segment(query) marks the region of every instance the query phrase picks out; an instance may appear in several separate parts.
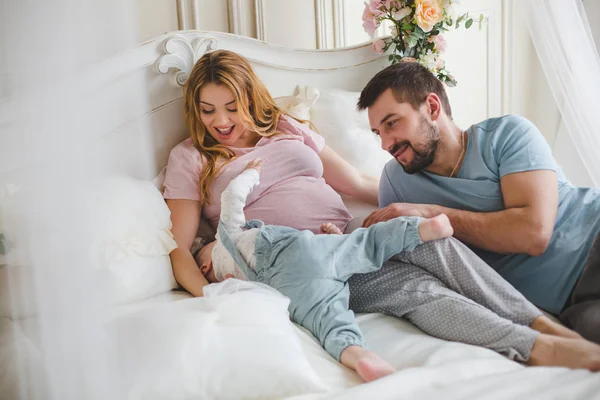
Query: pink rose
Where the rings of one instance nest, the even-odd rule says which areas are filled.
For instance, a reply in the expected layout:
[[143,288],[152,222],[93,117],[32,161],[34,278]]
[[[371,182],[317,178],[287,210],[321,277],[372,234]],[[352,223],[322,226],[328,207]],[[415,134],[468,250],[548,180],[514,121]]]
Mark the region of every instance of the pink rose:
[[440,0],[415,0],[415,19],[419,27],[425,32],[430,32],[435,24],[439,23],[443,18],[443,9]]
[[364,9],[362,17],[363,23],[363,28],[370,36],[374,36],[375,31],[379,25],[379,21],[371,9],[370,5],[366,4]]
[[380,39],[377,40],[373,42],[373,47],[374,51],[380,54],[383,54],[386,44],[384,40]]
[[380,9],[391,10],[393,9],[396,2],[395,0],[383,0],[382,2],[381,0],[381,5]]
[[402,4],[400,0],[392,0],[390,5],[392,9],[398,10],[398,9],[402,8]]
[[436,50],[440,53],[441,53],[445,52],[447,45],[445,38],[441,35],[434,35],[436,36],[432,36],[427,40],[431,43],[434,43],[435,47]]
[[382,10],[385,6],[385,1],[381,0],[371,0],[369,5],[368,5],[375,18],[380,17],[386,13]]

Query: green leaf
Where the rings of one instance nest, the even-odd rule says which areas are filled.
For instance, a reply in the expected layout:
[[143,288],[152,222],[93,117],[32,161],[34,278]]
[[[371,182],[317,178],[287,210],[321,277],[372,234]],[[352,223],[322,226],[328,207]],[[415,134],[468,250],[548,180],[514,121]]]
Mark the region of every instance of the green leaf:
[[391,61],[393,61],[394,57],[394,55],[392,54],[388,56],[388,60]]
[[411,34],[407,39],[407,43],[410,48],[415,47],[418,41],[418,39],[414,36]]
[[473,22],[474,22],[472,18],[470,18],[470,19],[466,21],[465,26],[466,29],[468,29],[472,26]]
[[412,30],[413,28],[413,26],[411,24],[407,23],[403,23],[402,26],[402,30]]

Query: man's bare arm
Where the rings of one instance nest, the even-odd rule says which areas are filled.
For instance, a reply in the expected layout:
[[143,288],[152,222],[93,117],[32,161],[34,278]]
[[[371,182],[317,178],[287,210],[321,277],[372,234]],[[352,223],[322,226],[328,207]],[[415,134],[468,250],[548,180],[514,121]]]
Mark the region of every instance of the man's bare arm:
[[546,249],[550,241],[554,228],[558,206],[558,184],[555,171],[540,170],[516,173],[504,176],[501,180],[501,188],[506,209],[498,212],[482,213],[464,211],[437,206],[430,206],[429,213],[435,215],[442,213],[447,214],[450,219],[457,238],[483,249],[500,253],[524,253],[536,256],[542,254]]

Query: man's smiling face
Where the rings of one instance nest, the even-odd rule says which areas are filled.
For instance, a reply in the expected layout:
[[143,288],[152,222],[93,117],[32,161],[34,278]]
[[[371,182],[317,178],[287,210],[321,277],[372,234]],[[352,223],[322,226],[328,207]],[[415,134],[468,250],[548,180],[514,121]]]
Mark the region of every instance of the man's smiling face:
[[386,89],[368,109],[368,115],[371,128],[373,132],[381,137],[382,148],[390,153],[401,165],[407,173],[412,174],[429,166],[434,160],[440,141],[439,128],[428,117],[426,111],[426,104],[422,105],[420,109],[416,110],[407,102],[399,103],[393,95],[392,89]]

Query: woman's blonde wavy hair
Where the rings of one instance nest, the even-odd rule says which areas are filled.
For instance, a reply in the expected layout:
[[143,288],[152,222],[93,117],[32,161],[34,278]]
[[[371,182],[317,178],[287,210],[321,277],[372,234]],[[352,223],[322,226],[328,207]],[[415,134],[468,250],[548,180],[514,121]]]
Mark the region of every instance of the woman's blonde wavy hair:
[[195,147],[203,156],[205,163],[200,174],[199,183],[200,192],[203,205],[210,204],[210,185],[223,166],[235,157],[233,151],[227,147],[218,143],[208,132],[206,127],[201,120],[201,111],[199,103],[200,90],[207,84],[212,83],[225,86],[230,89],[236,100],[237,111],[246,129],[263,137],[269,137],[277,134],[277,125],[282,112],[276,104],[265,86],[258,78],[245,58],[233,52],[222,50],[217,50],[203,55],[196,63],[184,88],[184,102],[185,120]]

